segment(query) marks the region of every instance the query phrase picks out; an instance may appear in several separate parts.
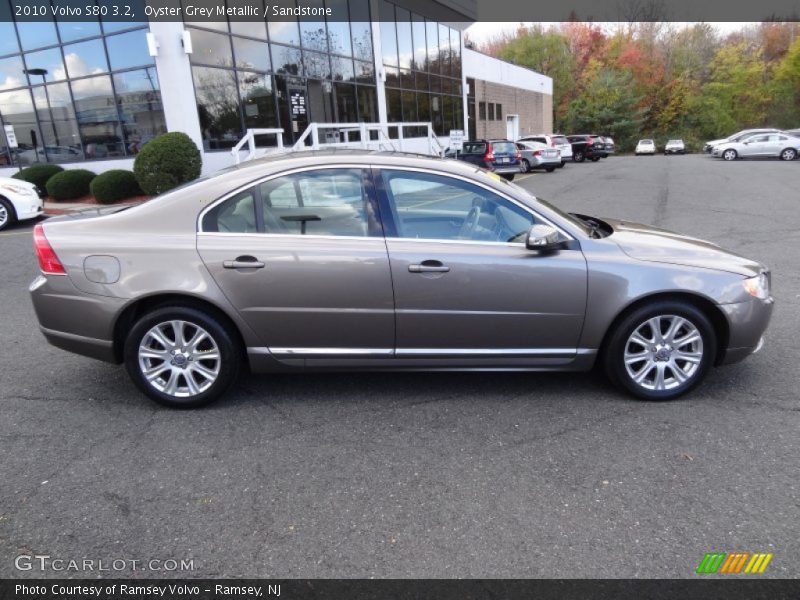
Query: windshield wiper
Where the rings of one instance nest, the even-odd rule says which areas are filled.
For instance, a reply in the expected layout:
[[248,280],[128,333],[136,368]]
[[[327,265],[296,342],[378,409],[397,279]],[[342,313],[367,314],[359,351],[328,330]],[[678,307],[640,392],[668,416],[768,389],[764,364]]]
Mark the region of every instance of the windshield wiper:
[[585,223],[590,227],[591,233],[591,237],[595,239],[599,239],[604,237],[602,233],[600,228],[600,224],[595,220],[589,217],[582,215],[574,213],[569,213],[579,219]]

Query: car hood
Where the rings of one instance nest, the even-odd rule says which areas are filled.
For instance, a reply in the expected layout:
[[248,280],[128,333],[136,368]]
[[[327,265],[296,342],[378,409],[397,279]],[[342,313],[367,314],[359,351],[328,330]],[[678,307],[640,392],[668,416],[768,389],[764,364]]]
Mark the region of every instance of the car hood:
[[708,145],[712,146],[724,143],[729,141],[728,138],[724,138],[726,139],[721,139],[713,140],[706,142],[706,145]]
[[0,177],[0,185],[12,185],[25,188],[32,189],[36,189],[35,184],[29,182],[24,180],[12,178],[4,177]]
[[748,277],[757,275],[766,268],[759,263],[726,250],[710,242],[646,225],[613,219],[603,219],[613,227],[614,232],[610,238],[629,256],[638,260],[665,263],[725,271]]

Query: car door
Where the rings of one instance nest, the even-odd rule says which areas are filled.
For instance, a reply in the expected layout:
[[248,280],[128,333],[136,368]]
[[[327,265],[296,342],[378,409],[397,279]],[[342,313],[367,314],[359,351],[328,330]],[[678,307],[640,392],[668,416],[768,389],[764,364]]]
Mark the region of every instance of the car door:
[[739,154],[742,156],[751,157],[763,156],[767,151],[769,135],[763,134],[761,135],[754,135],[741,141]]
[[376,182],[387,229],[387,239],[395,296],[396,318],[396,357],[418,357],[443,359],[447,364],[488,365],[499,359],[507,366],[509,357],[518,357],[525,365],[543,361],[569,361],[575,356],[586,307],[587,269],[584,257],[576,243],[573,248],[545,254],[527,250],[523,241],[532,223],[544,220],[519,203],[497,193],[491,187],[451,175],[422,170],[383,169],[376,173]]
[[390,356],[394,348],[394,307],[388,255],[368,173],[356,166],[304,169],[271,177],[232,195],[204,212],[198,237],[198,250],[210,273],[243,318],[260,336],[264,347],[255,351],[270,353],[280,360],[301,361],[326,356]]

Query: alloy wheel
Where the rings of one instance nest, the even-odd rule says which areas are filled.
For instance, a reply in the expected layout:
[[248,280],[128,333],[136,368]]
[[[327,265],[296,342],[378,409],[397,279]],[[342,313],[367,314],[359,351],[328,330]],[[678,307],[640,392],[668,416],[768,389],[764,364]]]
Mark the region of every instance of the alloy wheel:
[[209,389],[218,378],[221,366],[221,354],[217,343],[208,331],[194,323],[182,320],[172,320],[157,324],[144,335],[138,348],[138,361],[141,372],[147,382],[156,390],[174,397],[185,398],[196,396]]
[[787,161],[791,161],[795,159],[797,155],[796,151],[792,149],[785,149],[781,154],[781,159]]
[[4,204],[0,202],[0,229],[2,229],[8,224],[9,218],[9,214],[8,210]]
[[704,354],[703,338],[697,326],[687,318],[675,315],[660,315],[649,318],[633,330],[624,347],[624,363],[627,374],[635,384],[649,391],[675,390],[688,384],[699,370]]
[[723,159],[727,161],[731,161],[736,159],[737,153],[733,150],[726,150],[723,154]]

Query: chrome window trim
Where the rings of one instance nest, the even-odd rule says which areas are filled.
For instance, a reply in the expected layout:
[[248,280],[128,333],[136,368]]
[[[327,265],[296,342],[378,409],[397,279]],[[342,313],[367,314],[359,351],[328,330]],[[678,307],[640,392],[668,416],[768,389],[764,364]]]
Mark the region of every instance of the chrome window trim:
[[525,247],[525,242],[502,242],[459,240],[444,240],[436,238],[417,238],[374,236],[342,236],[261,233],[203,232],[202,223],[205,214],[221,203],[250,188],[279,177],[290,175],[301,172],[337,169],[360,169],[395,170],[425,173],[440,176],[454,178],[479,187],[493,193],[517,206],[543,222],[555,228],[570,241],[577,239],[561,227],[521,202],[485,184],[458,174],[428,168],[374,164],[343,163],[337,164],[320,165],[297,167],[275,173],[253,180],[214,200],[199,213],[196,224],[196,234],[206,236],[255,236],[260,238],[307,239],[382,240],[398,240],[430,243],[483,245]]
[[[556,229],[566,237],[568,241],[576,240],[574,236],[533,209],[512,197],[489,186],[483,183],[458,174],[420,167],[397,166],[381,165],[370,165],[371,168],[379,170],[388,170],[418,172],[457,179],[482,188],[508,201],[522,209],[538,219]],[[398,237],[386,237],[387,241],[392,239],[399,240],[426,241],[444,242],[465,243],[478,243],[498,245],[518,245],[525,246],[525,243],[495,242],[475,242],[468,240],[441,240],[437,238],[408,238],[396,236]]]
[[[365,168],[370,168],[364,164],[350,163],[343,163],[341,164],[331,164],[297,167],[267,175],[253,180],[227,193],[213,201],[200,212],[197,218],[196,227],[196,232],[208,235],[254,235],[263,236],[268,235],[284,237],[288,237],[295,234],[269,234],[263,233],[245,234],[222,232],[204,232],[202,228],[202,222],[207,212],[236,195],[251,188],[276,178],[301,172],[337,169],[358,169],[363,172]],[[381,239],[384,237],[370,236],[347,236],[356,239]],[[331,237],[346,237],[344,236],[328,236]],[[298,235],[297,237],[311,237]]]

